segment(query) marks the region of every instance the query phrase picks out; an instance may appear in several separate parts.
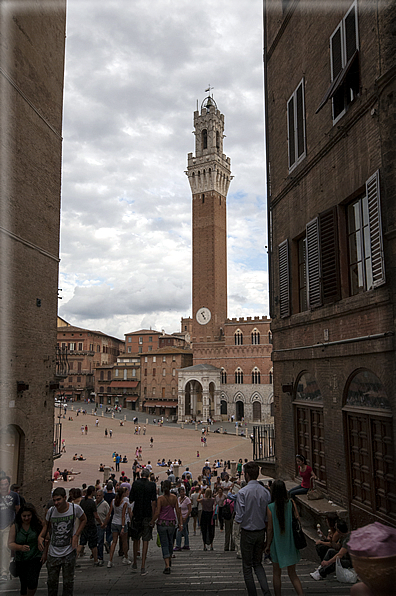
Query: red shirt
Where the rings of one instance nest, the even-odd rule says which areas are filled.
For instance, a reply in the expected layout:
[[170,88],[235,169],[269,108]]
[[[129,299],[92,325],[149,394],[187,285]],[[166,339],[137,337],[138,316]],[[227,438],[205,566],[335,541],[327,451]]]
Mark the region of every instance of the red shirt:
[[305,488],[310,488],[310,480],[312,473],[312,469],[311,467],[307,465],[305,470],[303,473],[300,466],[299,467],[299,473],[302,479],[301,487]]

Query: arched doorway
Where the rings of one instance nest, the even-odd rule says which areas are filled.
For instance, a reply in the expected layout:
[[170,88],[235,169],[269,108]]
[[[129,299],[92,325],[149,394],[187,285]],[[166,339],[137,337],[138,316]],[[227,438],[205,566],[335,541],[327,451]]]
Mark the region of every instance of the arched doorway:
[[253,404],[253,421],[256,422],[261,422],[261,403],[258,401],[254,401]]
[[209,416],[212,420],[215,414],[215,385],[212,381],[209,385]]
[[221,415],[227,415],[227,403],[223,398],[221,401],[221,407],[220,411]]
[[296,452],[305,456],[321,483],[326,486],[326,468],[325,461],[324,428],[323,403],[321,392],[315,377],[305,370],[300,375],[296,384],[294,392],[294,400],[293,404],[294,408],[296,444]]
[[347,383],[344,398],[345,404],[343,408],[346,440],[346,453],[349,470],[348,478],[350,501],[350,513],[352,525],[356,527],[372,522],[376,519],[384,519],[395,525],[396,521],[396,493],[395,466],[393,446],[393,418],[391,409],[384,386],[378,377],[369,370],[359,370],[352,375]]
[[237,421],[241,421],[244,416],[244,403],[241,401],[237,401],[236,404],[236,419]]

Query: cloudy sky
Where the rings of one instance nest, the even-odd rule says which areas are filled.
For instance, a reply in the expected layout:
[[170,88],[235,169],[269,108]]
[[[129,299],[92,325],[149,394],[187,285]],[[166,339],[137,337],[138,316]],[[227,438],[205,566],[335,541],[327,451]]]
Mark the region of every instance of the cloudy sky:
[[202,101],[209,83],[219,109],[225,116],[224,152],[231,158],[233,179],[228,195],[228,316],[252,316],[268,314],[263,97],[262,32],[262,0],[219,0],[194,2],[190,0],[68,0],[65,85],[60,285],[62,289],[59,314],[73,324],[103,331],[121,338],[125,333],[142,328],[164,329],[169,333],[179,330],[181,316],[191,316],[191,192],[186,175],[187,153],[194,151],[193,112]]

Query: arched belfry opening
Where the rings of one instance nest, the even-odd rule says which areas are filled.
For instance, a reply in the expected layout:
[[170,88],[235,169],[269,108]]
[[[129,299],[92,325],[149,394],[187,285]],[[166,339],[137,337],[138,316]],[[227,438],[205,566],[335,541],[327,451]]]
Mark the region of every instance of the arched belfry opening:
[[208,134],[207,129],[203,129],[202,132],[202,150],[204,150],[208,148]]

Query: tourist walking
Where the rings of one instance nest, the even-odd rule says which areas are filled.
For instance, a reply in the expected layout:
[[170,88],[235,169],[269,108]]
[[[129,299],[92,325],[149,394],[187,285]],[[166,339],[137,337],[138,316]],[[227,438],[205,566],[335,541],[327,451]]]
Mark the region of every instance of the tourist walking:
[[275,596],[281,596],[281,573],[283,568],[287,568],[288,575],[298,596],[303,596],[303,591],[301,583],[296,572],[296,565],[300,558],[300,552],[296,547],[294,541],[292,526],[293,512],[295,517],[299,517],[296,505],[293,500],[288,498],[288,496],[285,484],[282,480],[276,480],[272,485],[272,501],[267,508],[268,523],[267,528],[267,544],[265,552],[271,555],[273,566],[273,583]]
[[235,545],[233,535],[234,511],[234,501],[226,497],[223,504],[222,513],[225,531],[224,551],[235,551]]
[[107,524],[112,514],[113,514],[113,518],[111,526],[112,536],[112,543],[111,543],[109,560],[107,566],[109,568],[113,567],[113,558],[115,549],[119,538],[122,545],[122,549],[124,556],[122,563],[125,564],[131,563],[127,557],[128,553],[128,532],[129,510],[129,501],[126,495],[127,490],[124,486],[117,489],[115,498],[111,502],[109,511],[103,524],[104,528]]
[[198,486],[191,488],[190,498],[192,506],[191,512],[191,516],[193,519],[193,533],[194,537],[196,535],[198,516],[199,507],[198,500],[200,493],[200,488]]
[[104,552],[105,533],[106,533],[107,526],[105,523],[110,507],[106,500],[104,499],[104,495],[103,491],[100,487],[96,492],[96,505],[97,513],[99,517],[99,521],[97,523],[97,552],[98,556],[99,566],[103,566]]
[[257,481],[259,473],[259,465],[251,460],[244,465],[244,473],[247,484],[237,494],[235,506],[235,521],[240,524],[241,532],[241,539],[240,544],[244,579],[249,596],[256,596],[257,592],[253,575],[254,570],[264,595],[270,596],[266,575],[262,562],[263,546],[265,542],[266,514],[267,507],[271,500],[270,492]]
[[204,547],[203,551],[207,551],[207,546],[210,546],[210,550],[213,550],[213,542],[215,534],[215,524],[213,518],[213,514],[215,506],[215,500],[212,496],[212,492],[210,488],[206,488],[204,495],[199,498],[198,501],[202,506],[202,511],[200,523],[202,536]]
[[[52,494],[54,506],[48,509],[43,527],[38,538],[38,548],[44,552],[44,540],[50,530],[50,541],[48,549],[47,564],[48,579],[47,577],[48,596],[57,596],[60,572],[62,569],[63,587],[63,596],[73,596],[74,590],[74,576],[78,541],[86,522],[86,517],[81,507],[72,503],[68,503],[66,499],[66,490],[62,487],[57,487]],[[76,521],[79,522],[76,529]]]
[[160,540],[161,547],[165,565],[164,574],[170,574],[171,559],[173,552],[173,542],[175,530],[178,522],[178,529],[182,531],[182,517],[181,512],[176,495],[170,493],[171,483],[168,479],[162,482],[163,495],[158,498],[156,508],[150,523],[152,527],[157,520],[157,530]]
[[[189,520],[191,513],[192,507],[192,503],[189,497],[186,496],[186,491],[184,486],[181,486],[179,489],[178,503],[181,510],[182,516],[182,523],[183,527],[182,531],[177,530],[176,539],[176,547],[173,549],[176,551],[186,550],[190,550],[189,543],[189,530],[188,526]],[[184,536],[184,545],[182,548],[181,545],[182,539]]]
[[95,493],[95,486],[89,485],[85,497],[80,501],[80,505],[84,512],[86,517],[86,524],[81,534],[80,541],[77,551],[77,555],[81,555],[80,554],[86,544],[88,544],[93,556],[95,566],[99,566],[97,543],[98,545],[97,522],[102,523],[98,515],[96,504],[93,498]]
[[223,487],[219,486],[216,493],[215,497],[215,501],[216,505],[218,508],[218,522],[220,527],[220,531],[223,531],[224,527],[224,522],[222,513],[223,511],[223,507],[226,496],[223,492]]
[[143,545],[142,549],[141,572],[143,576],[147,574],[146,567],[146,560],[149,542],[152,538],[152,527],[150,524],[155,510],[157,498],[155,483],[149,480],[150,470],[145,467],[141,473],[141,477],[133,482],[129,498],[130,503],[133,504],[133,515],[131,525],[131,536],[133,540],[133,560],[132,571],[137,571],[137,559],[140,539],[142,539]]
[[10,476],[1,475],[0,478],[0,561],[1,581],[7,581],[9,573],[10,552],[7,546],[8,542],[9,530],[15,519],[20,507],[20,500],[19,495],[15,492],[10,490]]
[[8,541],[8,548],[15,552],[16,570],[21,585],[20,592],[21,595],[32,596],[36,593],[40,573],[44,557],[38,546],[38,538],[42,529],[43,525],[33,504],[28,503],[23,505],[16,515],[14,524],[10,526]]

